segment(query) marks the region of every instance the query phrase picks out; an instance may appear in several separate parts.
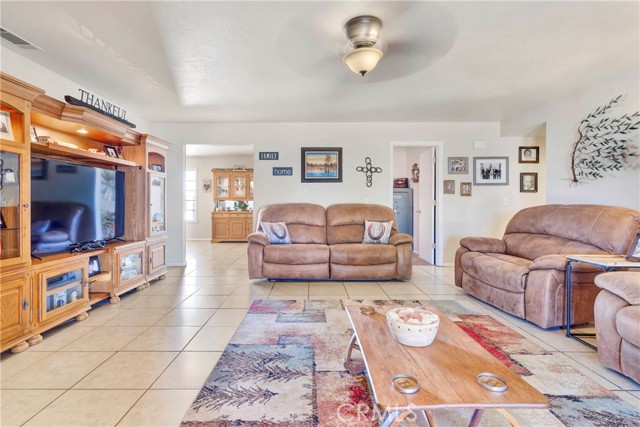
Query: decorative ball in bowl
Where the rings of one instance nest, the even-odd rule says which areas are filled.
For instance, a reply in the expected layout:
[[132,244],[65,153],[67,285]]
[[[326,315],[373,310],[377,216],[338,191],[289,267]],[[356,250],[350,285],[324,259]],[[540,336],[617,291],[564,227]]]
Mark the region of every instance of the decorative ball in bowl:
[[440,320],[439,316],[422,308],[416,307],[402,307],[388,310],[386,317],[388,326],[395,339],[401,344],[414,347],[424,347],[430,345],[434,340],[438,330]]

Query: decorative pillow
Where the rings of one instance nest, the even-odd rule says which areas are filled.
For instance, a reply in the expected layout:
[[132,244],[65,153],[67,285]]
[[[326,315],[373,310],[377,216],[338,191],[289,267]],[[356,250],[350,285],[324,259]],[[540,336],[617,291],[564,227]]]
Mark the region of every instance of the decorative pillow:
[[377,222],[369,221],[365,220],[364,244],[388,244],[392,228],[393,221],[383,222]]
[[285,222],[260,222],[263,231],[267,236],[271,244],[291,244],[291,240]]

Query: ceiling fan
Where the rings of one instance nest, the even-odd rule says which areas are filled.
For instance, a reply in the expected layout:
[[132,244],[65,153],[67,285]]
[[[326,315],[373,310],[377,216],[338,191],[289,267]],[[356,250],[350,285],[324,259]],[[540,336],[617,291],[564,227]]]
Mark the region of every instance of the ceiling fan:
[[352,18],[345,23],[344,30],[348,39],[348,43],[351,48],[343,57],[344,63],[354,72],[360,74],[364,77],[368,72],[375,68],[379,61],[384,56],[383,51],[374,47],[378,41],[383,22],[379,18],[369,15],[363,15]]

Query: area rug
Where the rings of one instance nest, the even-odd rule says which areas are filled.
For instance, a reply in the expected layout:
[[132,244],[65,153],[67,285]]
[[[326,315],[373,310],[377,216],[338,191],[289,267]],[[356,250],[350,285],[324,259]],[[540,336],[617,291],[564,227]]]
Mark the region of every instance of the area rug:
[[[182,426],[320,427],[376,427],[384,415],[375,411],[366,377],[362,375],[351,376],[344,370],[343,361],[352,330],[344,308],[345,301],[301,301],[255,300],[238,329],[183,420]],[[612,393],[571,366],[571,362],[561,355],[547,351],[491,317],[477,312],[473,304],[465,301],[431,301],[373,301],[377,304],[417,305],[421,303],[435,305],[492,354],[547,396],[552,404],[549,410],[510,410],[509,414],[522,426],[558,426],[585,427],[640,426],[640,412]],[[436,411],[441,426],[465,426],[471,410],[453,409]],[[481,426],[506,426],[510,423],[497,410],[486,410]],[[416,426],[418,421],[404,420],[401,425]]]

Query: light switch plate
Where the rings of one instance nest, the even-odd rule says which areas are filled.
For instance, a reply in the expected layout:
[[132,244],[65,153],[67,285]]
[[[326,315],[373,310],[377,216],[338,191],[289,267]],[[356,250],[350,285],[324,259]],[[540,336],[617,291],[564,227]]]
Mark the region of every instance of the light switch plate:
[[479,140],[473,142],[473,148],[477,150],[484,149],[486,149],[486,141],[479,141]]

